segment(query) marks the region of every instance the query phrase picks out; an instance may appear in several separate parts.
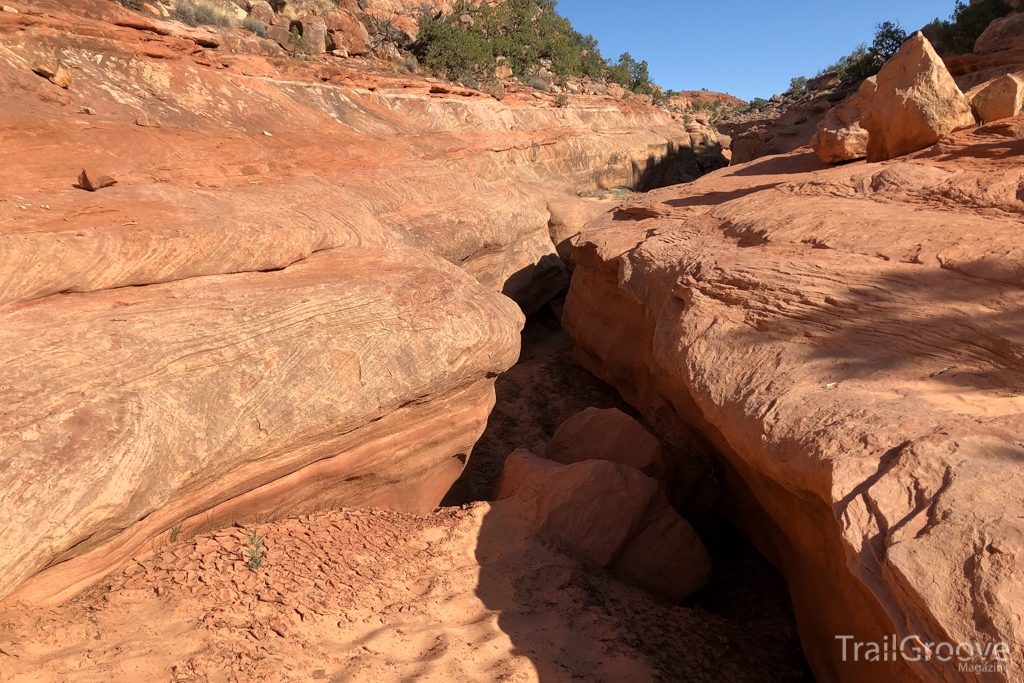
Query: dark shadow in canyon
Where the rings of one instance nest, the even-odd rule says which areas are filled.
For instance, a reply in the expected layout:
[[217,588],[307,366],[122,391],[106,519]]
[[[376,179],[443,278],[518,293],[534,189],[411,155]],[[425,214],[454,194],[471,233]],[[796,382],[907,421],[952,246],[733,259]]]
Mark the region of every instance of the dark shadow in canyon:
[[830,166],[821,161],[814,152],[810,151],[800,154],[791,154],[765,157],[751,162],[746,166],[733,171],[731,175],[740,176],[779,175],[790,175],[808,173],[815,171],[828,169]]
[[[532,557],[530,549],[507,551],[511,531],[493,509],[483,521],[476,553],[481,569],[477,594],[489,609],[499,611],[498,624],[513,642],[516,654],[530,658],[541,680],[623,680],[605,672],[588,671],[595,657],[580,650],[581,643],[593,643],[570,629],[555,627],[557,619],[569,619],[592,633],[596,622],[607,632],[601,655],[639,657],[665,681],[729,681],[759,683],[810,683],[814,681],[800,648],[794,615],[784,580],[746,537],[716,512],[712,523],[703,523],[700,532],[715,564],[711,582],[683,605],[670,604],[651,594],[623,588],[623,584],[604,569],[570,561],[552,563],[551,558]],[[527,317],[520,362],[496,381],[497,403],[486,430],[474,450],[463,478],[450,492],[446,504],[489,499],[507,455],[520,446],[542,455],[544,446],[564,419],[589,406],[619,409],[639,419],[639,414],[612,388],[584,369],[575,359],[570,338],[561,327],[559,301]],[[537,655],[553,649],[561,654],[555,657]],[[507,579],[511,575],[522,576],[513,587]]]
[[633,188],[640,193],[667,186],[690,182],[706,174],[729,165],[729,161],[723,154],[720,146],[714,151],[698,155],[691,146],[678,146],[670,142],[665,156],[658,160],[650,159],[641,167],[634,166],[634,177],[637,179]]
[[744,188],[726,192],[718,191],[705,192],[698,194],[677,199],[673,199],[662,202],[666,205],[678,208],[696,206],[715,206],[756,193],[775,188],[783,183],[775,182],[748,188]]

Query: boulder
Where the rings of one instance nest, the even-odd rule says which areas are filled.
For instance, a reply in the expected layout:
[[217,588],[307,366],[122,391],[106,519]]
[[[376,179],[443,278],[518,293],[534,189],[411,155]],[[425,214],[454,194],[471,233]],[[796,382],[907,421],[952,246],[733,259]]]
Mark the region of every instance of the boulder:
[[820,159],[827,163],[835,163],[867,157],[867,152],[869,133],[861,127],[860,122],[876,89],[876,78],[872,77],[865,80],[857,92],[829,111],[818,125],[817,131],[811,141],[811,146]]
[[58,59],[50,57],[39,59],[33,66],[33,71],[58,86],[64,89],[68,89],[71,83],[72,79],[70,70],[64,62]]
[[511,67],[506,64],[500,64],[495,67],[495,77],[500,80],[504,80],[513,77],[513,71]]
[[548,201],[547,206],[550,216],[548,224],[549,234],[559,256],[568,267],[572,269],[570,239],[580,233],[586,223],[591,220],[610,210],[614,205],[608,202],[589,200],[577,197],[563,196],[556,199]]
[[689,523],[672,508],[664,496],[659,494],[655,498],[646,514],[646,519],[641,531],[634,536],[611,565],[610,569],[621,578],[665,596],[675,602],[681,602],[707,583],[712,569],[712,562],[702,542]]
[[269,39],[273,40],[286,50],[291,51],[295,51],[295,46],[291,41],[291,33],[288,27],[275,23],[267,28],[267,35]]
[[249,9],[248,15],[268,26],[273,23],[275,16],[274,10],[266,0],[254,0]]
[[919,32],[906,41],[894,57],[884,65],[877,75],[877,88],[870,100],[870,107],[860,124],[869,134],[867,157],[869,162],[881,161],[912,153],[931,146],[950,133],[974,125],[974,120],[969,103],[926,38]]
[[560,465],[521,449],[509,455],[496,490],[496,506],[515,519],[524,532],[554,541],[592,562],[609,568],[623,578],[675,601],[682,601],[704,584],[710,576],[711,562],[705,547],[691,527],[671,506],[655,481],[633,467],[607,461],[588,460],[569,465]]
[[973,52],[977,54],[984,55],[1021,46],[1024,36],[1024,13],[1015,12],[993,20],[975,42]]
[[637,420],[615,408],[601,410],[591,407],[572,416],[560,425],[546,447],[544,455],[548,459],[566,465],[589,460],[602,460],[628,465],[657,480],[664,470],[664,454],[659,439],[645,429]]
[[1024,99],[1024,83],[1014,75],[1006,75],[991,82],[974,95],[970,102],[975,116],[979,121],[990,122],[1013,117],[1020,113]]
[[341,49],[354,56],[364,55],[369,51],[370,37],[364,25],[352,11],[341,9],[330,12],[324,16],[326,29],[329,33],[335,49]]
[[326,52],[327,44],[327,33],[326,24],[324,18],[317,15],[307,14],[294,21],[292,26],[297,26],[305,46],[305,50],[307,54],[322,54]]

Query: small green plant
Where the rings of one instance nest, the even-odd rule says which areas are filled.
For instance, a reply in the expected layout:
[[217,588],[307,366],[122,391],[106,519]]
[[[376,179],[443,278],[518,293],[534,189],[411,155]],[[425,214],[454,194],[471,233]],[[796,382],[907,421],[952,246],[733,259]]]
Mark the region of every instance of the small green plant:
[[180,535],[182,528],[182,524],[179,523],[172,528],[170,534],[170,543],[176,543]]
[[242,22],[242,27],[252,33],[262,38],[267,38],[267,28],[263,23],[251,16],[247,16]]
[[791,79],[789,92],[794,96],[798,98],[803,96],[805,94],[807,86],[807,78],[802,76]]
[[749,104],[750,109],[760,111],[764,109],[768,106],[769,102],[763,98],[755,97]]
[[567,108],[570,102],[567,93],[559,93],[556,98],[556,106],[560,108]]
[[308,51],[307,45],[300,34],[297,26],[293,25],[290,30],[288,42],[294,49],[295,51],[304,53]]
[[250,547],[244,551],[248,557],[248,565],[254,570],[259,570],[266,558],[267,553],[264,545],[265,535],[259,535],[255,529],[250,529],[247,538]]

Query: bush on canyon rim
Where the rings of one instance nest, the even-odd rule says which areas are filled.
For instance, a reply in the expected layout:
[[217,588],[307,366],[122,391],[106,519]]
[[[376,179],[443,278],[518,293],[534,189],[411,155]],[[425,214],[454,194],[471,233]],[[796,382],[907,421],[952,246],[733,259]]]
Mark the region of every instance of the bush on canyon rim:
[[1014,9],[1002,0],[984,0],[970,5],[958,0],[955,10],[948,21],[935,20],[932,25],[936,37],[935,48],[941,54],[951,53],[960,54],[972,52],[976,41],[992,21],[1011,13]]
[[555,0],[508,0],[495,6],[485,4],[477,8],[461,0],[447,16],[426,11],[421,15],[419,37],[412,49],[423,65],[451,79],[460,79],[469,73],[483,79],[493,75],[497,58],[502,58],[517,77],[526,77],[539,71],[543,60],[550,63],[550,70],[561,77],[584,76],[599,79],[607,76],[634,91],[651,93],[651,85],[646,62],[637,62],[625,53],[614,66],[603,58],[592,35],[585,36],[574,30],[568,19],[557,14]]

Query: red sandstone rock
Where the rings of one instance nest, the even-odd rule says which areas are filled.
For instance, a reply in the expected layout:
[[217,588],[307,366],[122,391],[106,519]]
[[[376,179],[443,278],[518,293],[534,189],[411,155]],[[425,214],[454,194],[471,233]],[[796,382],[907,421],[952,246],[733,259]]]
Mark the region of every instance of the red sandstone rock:
[[826,167],[809,152],[771,158],[713,173],[687,186],[655,190],[622,209],[632,219],[595,222],[574,241],[575,272],[563,319],[584,364],[615,387],[671,440],[673,429],[699,428],[728,460],[724,496],[749,535],[784,573],[792,593],[805,652],[818,680],[848,682],[966,680],[950,662],[841,662],[837,634],[919,635],[929,642],[1006,642],[1013,654],[1009,675],[995,674],[991,680],[1020,681],[1024,573],[1024,504],[1020,496],[1024,425],[1018,387],[1024,382],[1021,202],[1017,179],[1024,146],[1024,120],[1019,117],[948,136],[929,150],[896,163]]
[[544,458],[563,464],[571,464],[588,460],[605,460],[630,466],[657,480],[665,470],[664,456],[659,440],[633,418],[614,408],[602,410],[595,408],[587,408],[562,423],[546,447]]
[[996,79],[984,87],[971,98],[971,107],[977,119],[981,121],[990,122],[1013,117],[1019,114],[1024,100],[1024,83],[1014,75],[1008,75],[1001,78]]
[[875,92],[867,99],[867,111],[860,124],[869,134],[867,154],[868,161],[881,161],[912,153],[931,146],[947,134],[970,126],[975,122],[969,104],[927,39],[919,32],[905,42],[896,55],[886,63],[878,74]]
[[330,35],[336,49],[342,49],[355,56],[366,54],[369,50],[370,38],[366,28],[353,12],[342,9],[338,9],[325,15],[326,28]]
[[627,580],[677,601],[685,599],[705,583],[710,575],[711,561],[702,543],[690,526],[670,505],[656,482],[633,467],[604,460],[586,460],[564,466],[538,457],[523,449],[508,455],[496,492],[495,510],[515,519],[526,532],[553,540],[601,566],[607,566]]
[[[690,136],[665,111],[598,98],[567,113],[510,94],[502,103],[474,91],[433,93],[426,80],[374,70],[373,65],[288,59],[270,42],[239,33],[187,29],[98,0],[77,0],[0,22],[5,51],[0,51],[0,116],[5,121],[6,191],[20,202],[0,202],[0,422],[0,510],[11,521],[0,531],[5,548],[3,597],[53,602],[75,594],[148,545],[160,543],[176,525],[226,524],[348,503],[424,511],[434,507],[459,472],[491,408],[493,377],[516,360],[521,313],[500,291],[528,310],[565,289],[565,271],[549,235],[547,202],[558,193],[631,184],[671,149],[689,145]],[[57,48],[75,77],[75,99],[34,75],[19,54],[53,54]],[[72,188],[74,174],[84,167],[115,171],[119,184],[96,194]],[[140,111],[161,128],[135,126]],[[83,102],[94,108],[94,117],[78,114]]]
[[876,90],[876,78],[872,77],[865,80],[855,94],[849,97],[828,112],[819,124],[816,132],[810,144],[820,159],[828,164],[864,158],[867,154],[869,133],[861,127],[860,122]]

